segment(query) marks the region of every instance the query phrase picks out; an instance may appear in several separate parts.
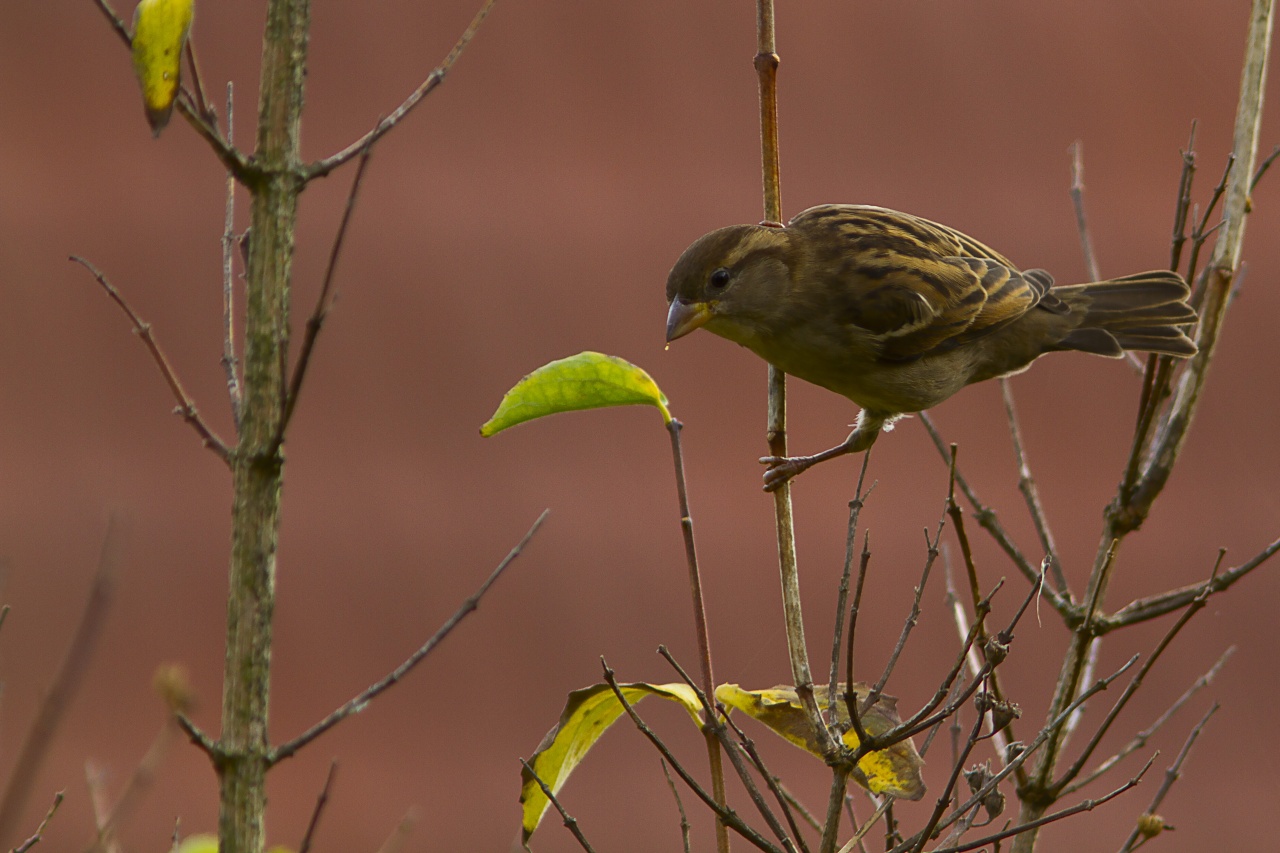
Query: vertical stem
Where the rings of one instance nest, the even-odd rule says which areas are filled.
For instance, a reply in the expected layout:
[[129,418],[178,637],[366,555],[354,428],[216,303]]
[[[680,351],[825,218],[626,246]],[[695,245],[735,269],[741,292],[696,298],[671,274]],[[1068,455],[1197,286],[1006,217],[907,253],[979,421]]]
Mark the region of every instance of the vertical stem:
[[283,455],[273,442],[283,411],[287,352],[289,290],[299,182],[299,129],[303,98],[310,0],[269,0],[264,37],[256,159],[262,176],[249,187],[252,197],[252,239],[247,272],[242,420],[239,444],[234,454],[231,556],[219,774],[220,786],[219,849],[226,853],[261,853],[265,834],[265,779],[269,754],[268,723],[272,622],[283,466]]
[[[689,506],[680,437],[681,422],[673,418],[668,420],[666,426],[670,435],[683,534],[692,595],[702,681],[701,687],[709,703],[715,704],[715,685],[708,628],[693,529],[693,523]],[[714,722],[708,713],[703,730],[712,778],[712,793],[717,804],[722,807],[727,805],[722,756],[718,737],[712,727]],[[716,825],[717,849],[722,853],[729,853],[729,841],[727,828],[717,816]]]
[[[806,649],[800,598],[792,509],[789,483],[784,483],[774,494],[776,528],[785,624],[794,685],[824,753],[830,754],[836,747],[824,724],[813,693],[813,682]],[[774,8],[773,0],[757,0],[758,44],[754,64],[758,76],[761,117],[762,173],[765,221],[781,222],[779,152],[777,110],[777,72],[780,61],[776,51]],[[770,365],[768,373],[768,414],[767,437],[770,455],[786,457],[786,403],[785,373]]]

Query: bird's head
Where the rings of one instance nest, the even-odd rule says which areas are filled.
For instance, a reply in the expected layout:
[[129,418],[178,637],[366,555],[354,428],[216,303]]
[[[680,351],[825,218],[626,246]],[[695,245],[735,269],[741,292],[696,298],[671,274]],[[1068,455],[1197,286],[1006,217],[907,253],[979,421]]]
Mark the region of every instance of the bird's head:
[[669,308],[665,339],[670,342],[704,326],[711,332],[742,343],[766,330],[778,311],[779,301],[790,288],[792,247],[790,235],[781,227],[770,225],[737,225],[716,230],[701,237],[684,252],[669,274],[666,292]]

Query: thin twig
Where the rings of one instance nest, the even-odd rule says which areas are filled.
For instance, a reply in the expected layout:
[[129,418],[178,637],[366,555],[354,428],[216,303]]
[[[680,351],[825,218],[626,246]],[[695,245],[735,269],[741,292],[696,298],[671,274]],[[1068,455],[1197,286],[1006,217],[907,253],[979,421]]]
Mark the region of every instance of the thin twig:
[[785,796],[773,784],[774,775],[770,773],[755,749],[753,741],[722,711],[718,713],[712,703],[713,697],[706,694],[693,680],[664,645],[659,645],[658,652],[673,668],[681,679],[695,694],[704,710],[704,729],[722,745],[751,800],[785,849],[794,853],[796,849],[792,840],[767,804],[726,732],[726,726],[730,726],[740,739],[741,745],[781,806],[788,821],[792,835],[806,853],[807,849],[799,835],[799,831]]
[[[237,369],[234,329],[234,300],[233,247],[235,242],[234,225],[235,191],[236,181],[234,173],[227,171],[226,196],[222,247],[223,301],[223,353],[221,361],[226,378],[232,414],[238,434],[241,419],[242,397]],[[228,81],[226,102],[228,137],[231,138],[233,133],[234,99],[232,82]]]
[[297,853],[307,853],[310,849],[320,818],[327,804],[338,764],[336,760],[332,760],[321,790],[318,797],[306,830]]
[[837,686],[846,608],[848,604],[849,585],[855,549],[858,519],[868,497],[875,487],[874,481],[865,495],[862,490],[870,457],[870,451],[863,453],[863,459],[855,489],[855,495],[849,504],[849,517],[847,527],[844,562],[837,597],[835,623],[833,631],[827,713],[829,718],[834,720],[834,704],[838,696]]
[[132,322],[134,331],[144,343],[163,376],[178,404],[175,412],[191,425],[201,437],[204,445],[212,450],[227,464],[230,459],[230,452],[227,446],[202,419],[193,402],[185,390],[168,360],[156,341],[149,324],[142,320],[119,292],[96,267],[82,257],[71,255],[70,260],[83,266],[92,274],[107,294]]
[[1077,804],[1029,822],[1010,827],[999,832],[955,846],[935,849],[930,853],[961,853],[991,844],[996,844],[1002,839],[1018,835],[1031,829],[1051,823],[1079,813],[1089,811],[1119,796],[1139,784],[1151,764],[1150,760],[1143,770],[1119,787],[1099,798],[1085,800]]
[[325,176],[365,151],[392,129],[429,94],[442,83],[463,52],[476,34],[495,4],[497,0],[486,0],[446,57],[406,99],[394,110],[375,124],[374,128],[339,152],[309,165],[303,170],[304,181]]
[[[1097,621],[1095,625],[1095,632],[1102,633],[1153,619],[1186,606],[1205,590],[1205,584],[1195,584],[1134,601],[1108,617]],[[1227,589],[1267,561],[1280,550],[1280,539],[1276,539],[1248,561],[1219,574],[1208,583],[1211,594]]]
[[[968,800],[958,806],[935,827],[935,831],[944,830],[977,805],[1009,775],[1024,764],[1051,736],[1065,721],[1072,711],[1097,693],[1107,689],[1110,684],[1135,664],[1138,658],[1134,656],[1112,674],[1099,680],[1087,688],[1057,716],[1051,719],[1029,744],[999,770],[991,774],[986,783],[972,794]],[[891,853],[904,853],[919,839],[919,834],[898,845]]]
[[54,799],[49,809],[33,835],[13,849],[12,853],[25,853],[41,841],[49,823],[64,799],[64,792],[60,791],[55,794]]
[[364,174],[373,151],[367,146],[362,152],[346,203],[341,221],[332,245],[322,285],[315,308],[306,325],[297,363],[290,380],[283,414],[276,431],[275,445],[282,443],[295,410],[317,338],[332,306],[334,297],[332,289],[337,264],[358,196]]
[[[1180,778],[1181,768],[1190,753],[1192,747],[1211,718],[1220,706],[1215,702],[1213,705],[1189,734],[1174,762],[1166,769],[1162,783],[1153,798],[1145,813],[1154,815],[1174,783]],[[1141,833],[1140,827],[1135,826],[1134,830],[1121,848],[1121,853],[1132,850],[1134,845]]]
[[477,609],[481,599],[507,568],[518,557],[548,516],[550,510],[544,510],[522,538],[508,553],[473,595],[466,599],[450,618],[416,651],[386,676],[344,704],[302,734],[272,750],[267,764],[272,765],[293,755],[300,749],[348,717],[360,712],[377,696],[397,683],[414,667],[441,643],[466,616]]
[[[115,804],[108,809],[105,803],[97,803],[95,793],[95,818],[97,837],[89,851],[120,849],[113,836],[115,829],[122,824],[132,807],[154,783],[156,775],[173,739],[176,729],[173,717],[167,717],[146,753],[127,781]],[[90,781],[89,768],[86,764],[86,781]]]
[[[682,423],[672,417],[666,425],[670,438],[680,517],[699,654],[699,666],[701,678],[701,692],[710,698],[714,697],[715,684],[711,646],[693,523],[684,468],[681,438]],[[713,793],[721,806],[727,803],[723,764],[719,743],[710,726],[714,723],[715,710],[707,704],[703,731],[712,781]],[[718,840],[728,845],[727,833],[717,829]]]
[[1087,222],[1083,196],[1084,191],[1083,172],[1082,141],[1076,140],[1070,147],[1072,158],[1072,181],[1070,189],[1082,251],[1086,267],[1086,273],[1090,281],[1101,281],[1101,276]]
[[114,597],[116,578],[123,545],[120,519],[112,513],[101,546],[97,567],[89,588],[89,593],[72,639],[33,718],[10,771],[8,782],[0,802],[0,839],[14,838],[33,789],[32,781],[36,779],[65,714],[89,671],[89,664],[98,644]]
[[1255,172],[1249,188],[1250,193],[1255,191],[1260,181],[1280,154],[1280,145],[1274,147],[1270,154],[1264,159]]
[[588,841],[582,831],[576,818],[572,817],[564,808],[552,790],[523,758],[519,758],[520,762],[525,771],[536,781],[543,793],[561,816],[564,825],[587,853],[595,853],[594,849]]
[[1231,645],[1207,672],[1199,678],[1163,713],[1146,729],[1137,733],[1129,742],[1116,753],[1103,761],[1091,772],[1082,776],[1062,789],[1061,796],[1066,796],[1081,789],[1107,773],[1121,761],[1144,746],[1196,693],[1213,682],[1213,681],[1237,648]]
[[674,783],[665,760],[660,759],[660,763],[664,776],[673,795],[680,818],[682,849],[683,853],[691,853],[690,841],[691,827],[678,790]]
[[[185,43],[185,51],[191,73],[193,88],[193,98],[200,116],[207,122],[212,125],[216,124],[216,114],[208,99],[204,88],[193,41],[189,36]],[[231,133],[228,129],[228,139]]]
[[919,582],[915,587],[913,601],[894,648],[887,660],[880,677],[871,688],[866,698],[862,701],[860,710],[864,713],[878,702],[896,666],[910,634],[918,622],[921,611],[920,603],[934,563],[939,553],[938,545],[946,521],[945,516],[940,522],[932,540],[930,540],[927,528],[924,532],[927,551],[923,569]]
[[1083,770],[1111,726],[1132,697],[1142,685],[1147,675],[1174,639],[1195,614],[1203,609],[1212,593],[1210,585],[1218,570],[1222,557],[1221,552],[1210,578],[1203,586],[1202,591],[1184,610],[1181,615],[1165,634],[1132,678],[1077,759],[1072,764],[1050,788],[1051,794],[1056,799],[1066,785],[1071,783]]
[[[1017,547],[999,522],[995,511],[983,503],[957,467],[956,472],[956,483],[972,507],[975,519],[992,537],[1026,579],[1033,584],[1037,582],[1039,571]],[[919,420],[929,434],[944,463],[950,465],[950,450],[927,412],[920,412]],[[1075,607],[1051,589],[1045,589],[1044,596],[1059,614],[1066,618],[1073,616]]]
[[731,807],[719,805],[712,795],[704,789],[676,758],[667,746],[640,717],[618,684],[614,671],[602,661],[605,680],[610,686],[626,713],[638,730],[657,748],[669,765],[699,799],[716,814],[722,824],[738,833],[751,844],[770,853],[782,853],[781,849],[746,824]]
[[1050,558],[1051,579],[1056,590],[1068,603],[1072,598],[1052,532],[1038,493],[1038,489],[1027,460],[1020,427],[1017,416],[1011,385],[1006,378],[1000,378],[1000,385],[1019,474],[1018,487],[1024,498],[1045,554]]

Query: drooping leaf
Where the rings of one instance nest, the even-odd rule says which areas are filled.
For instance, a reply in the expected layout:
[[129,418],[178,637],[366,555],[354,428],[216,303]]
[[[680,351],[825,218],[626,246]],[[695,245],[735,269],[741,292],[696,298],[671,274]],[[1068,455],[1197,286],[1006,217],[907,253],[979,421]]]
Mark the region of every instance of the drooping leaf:
[[181,56],[188,36],[193,16],[193,0],[141,0],[135,10],[133,25],[132,54],[135,72],[142,90],[146,114],[154,135],[158,136],[169,120],[180,85]]
[[671,421],[666,398],[648,374],[640,368],[618,357],[589,351],[548,363],[524,377],[504,396],[496,412],[481,428],[481,435],[488,437],[517,424],[556,413],[602,407],[638,404],[652,405],[658,408],[666,423]]
[[[716,698],[727,707],[740,710],[762,723],[788,741],[817,756],[823,757],[794,688],[782,686],[761,690],[745,690],[734,684],[722,684],[716,688]],[[884,750],[871,753],[861,759],[853,776],[858,783],[875,793],[886,793],[902,799],[918,800],[925,794],[925,787],[919,770],[924,762],[909,738]],[[880,735],[901,722],[896,709],[896,698],[882,695],[860,718],[864,728],[870,735]],[[835,704],[837,721],[847,728],[850,723],[843,697],[839,695]],[[820,708],[827,709],[828,688],[815,687],[815,697]],[[850,727],[842,739],[847,748],[856,748],[859,742],[855,732]],[[865,699],[870,690],[864,685],[855,684],[854,690],[860,702]]]
[[[601,736],[626,711],[609,684],[598,684],[571,692],[558,722],[544,738],[528,763],[538,777],[557,795],[572,771]],[[699,716],[701,706],[694,691],[683,683],[670,684],[628,683],[619,686],[628,703],[634,705],[647,696],[654,695],[678,702],[688,710],[696,725],[702,725]],[[551,802],[531,774],[522,768],[522,784],[520,800],[522,807],[522,843],[527,844]]]

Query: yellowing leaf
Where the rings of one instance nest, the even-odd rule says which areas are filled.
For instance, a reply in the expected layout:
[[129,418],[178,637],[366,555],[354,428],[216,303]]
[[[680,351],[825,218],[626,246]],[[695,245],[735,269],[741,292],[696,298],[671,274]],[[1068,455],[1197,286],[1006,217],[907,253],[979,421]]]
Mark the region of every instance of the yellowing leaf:
[[640,368],[618,357],[587,351],[567,358],[551,362],[527,375],[506,394],[491,419],[481,427],[481,435],[488,437],[517,424],[556,413],[602,407],[637,404],[645,404],[658,407],[666,423],[671,421],[666,398],[648,374]]
[[158,136],[169,120],[180,85],[181,56],[193,18],[193,0],[141,0],[135,10],[133,25],[132,50],[134,69],[142,90],[145,110],[154,135]]
[[[570,774],[603,733],[626,711],[609,684],[597,684],[571,692],[558,722],[544,738],[528,763],[535,773],[557,795]],[[681,703],[693,718],[696,725],[702,725],[699,716],[702,709],[694,691],[683,683],[658,685],[646,683],[631,683],[619,685],[628,703],[634,705],[650,694]],[[522,805],[522,843],[527,844],[551,802],[528,770],[522,770],[522,784],[520,801]]]
[[[202,834],[188,837],[178,845],[176,853],[218,853],[219,846],[217,837],[210,834]],[[267,853],[292,853],[291,849],[278,845],[268,849]]]
[[218,849],[218,842],[216,836],[204,834],[189,837],[181,842],[177,849],[177,853],[217,853]]
[[[722,684],[716,688],[716,698],[728,708],[736,708],[756,719],[790,742],[820,757],[821,753],[794,688],[785,686],[749,691],[734,684]],[[919,800],[926,791],[919,771],[924,762],[909,739],[886,749],[869,754],[861,759],[853,776],[858,783],[875,793],[886,793],[902,799]],[[881,734],[901,722],[896,710],[896,698],[883,696],[860,717],[863,727],[871,735]],[[838,697],[835,705],[837,722],[849,727],[850,720],[842,697]],[[820,708],[826,711],[828,691],[826,687],[815,687],[815,697]],[[848,748],[857,748],[858,739],[851,726],[841,739]],[[855,685],[855,692],[861,702],[870,691],[863,685]]]

